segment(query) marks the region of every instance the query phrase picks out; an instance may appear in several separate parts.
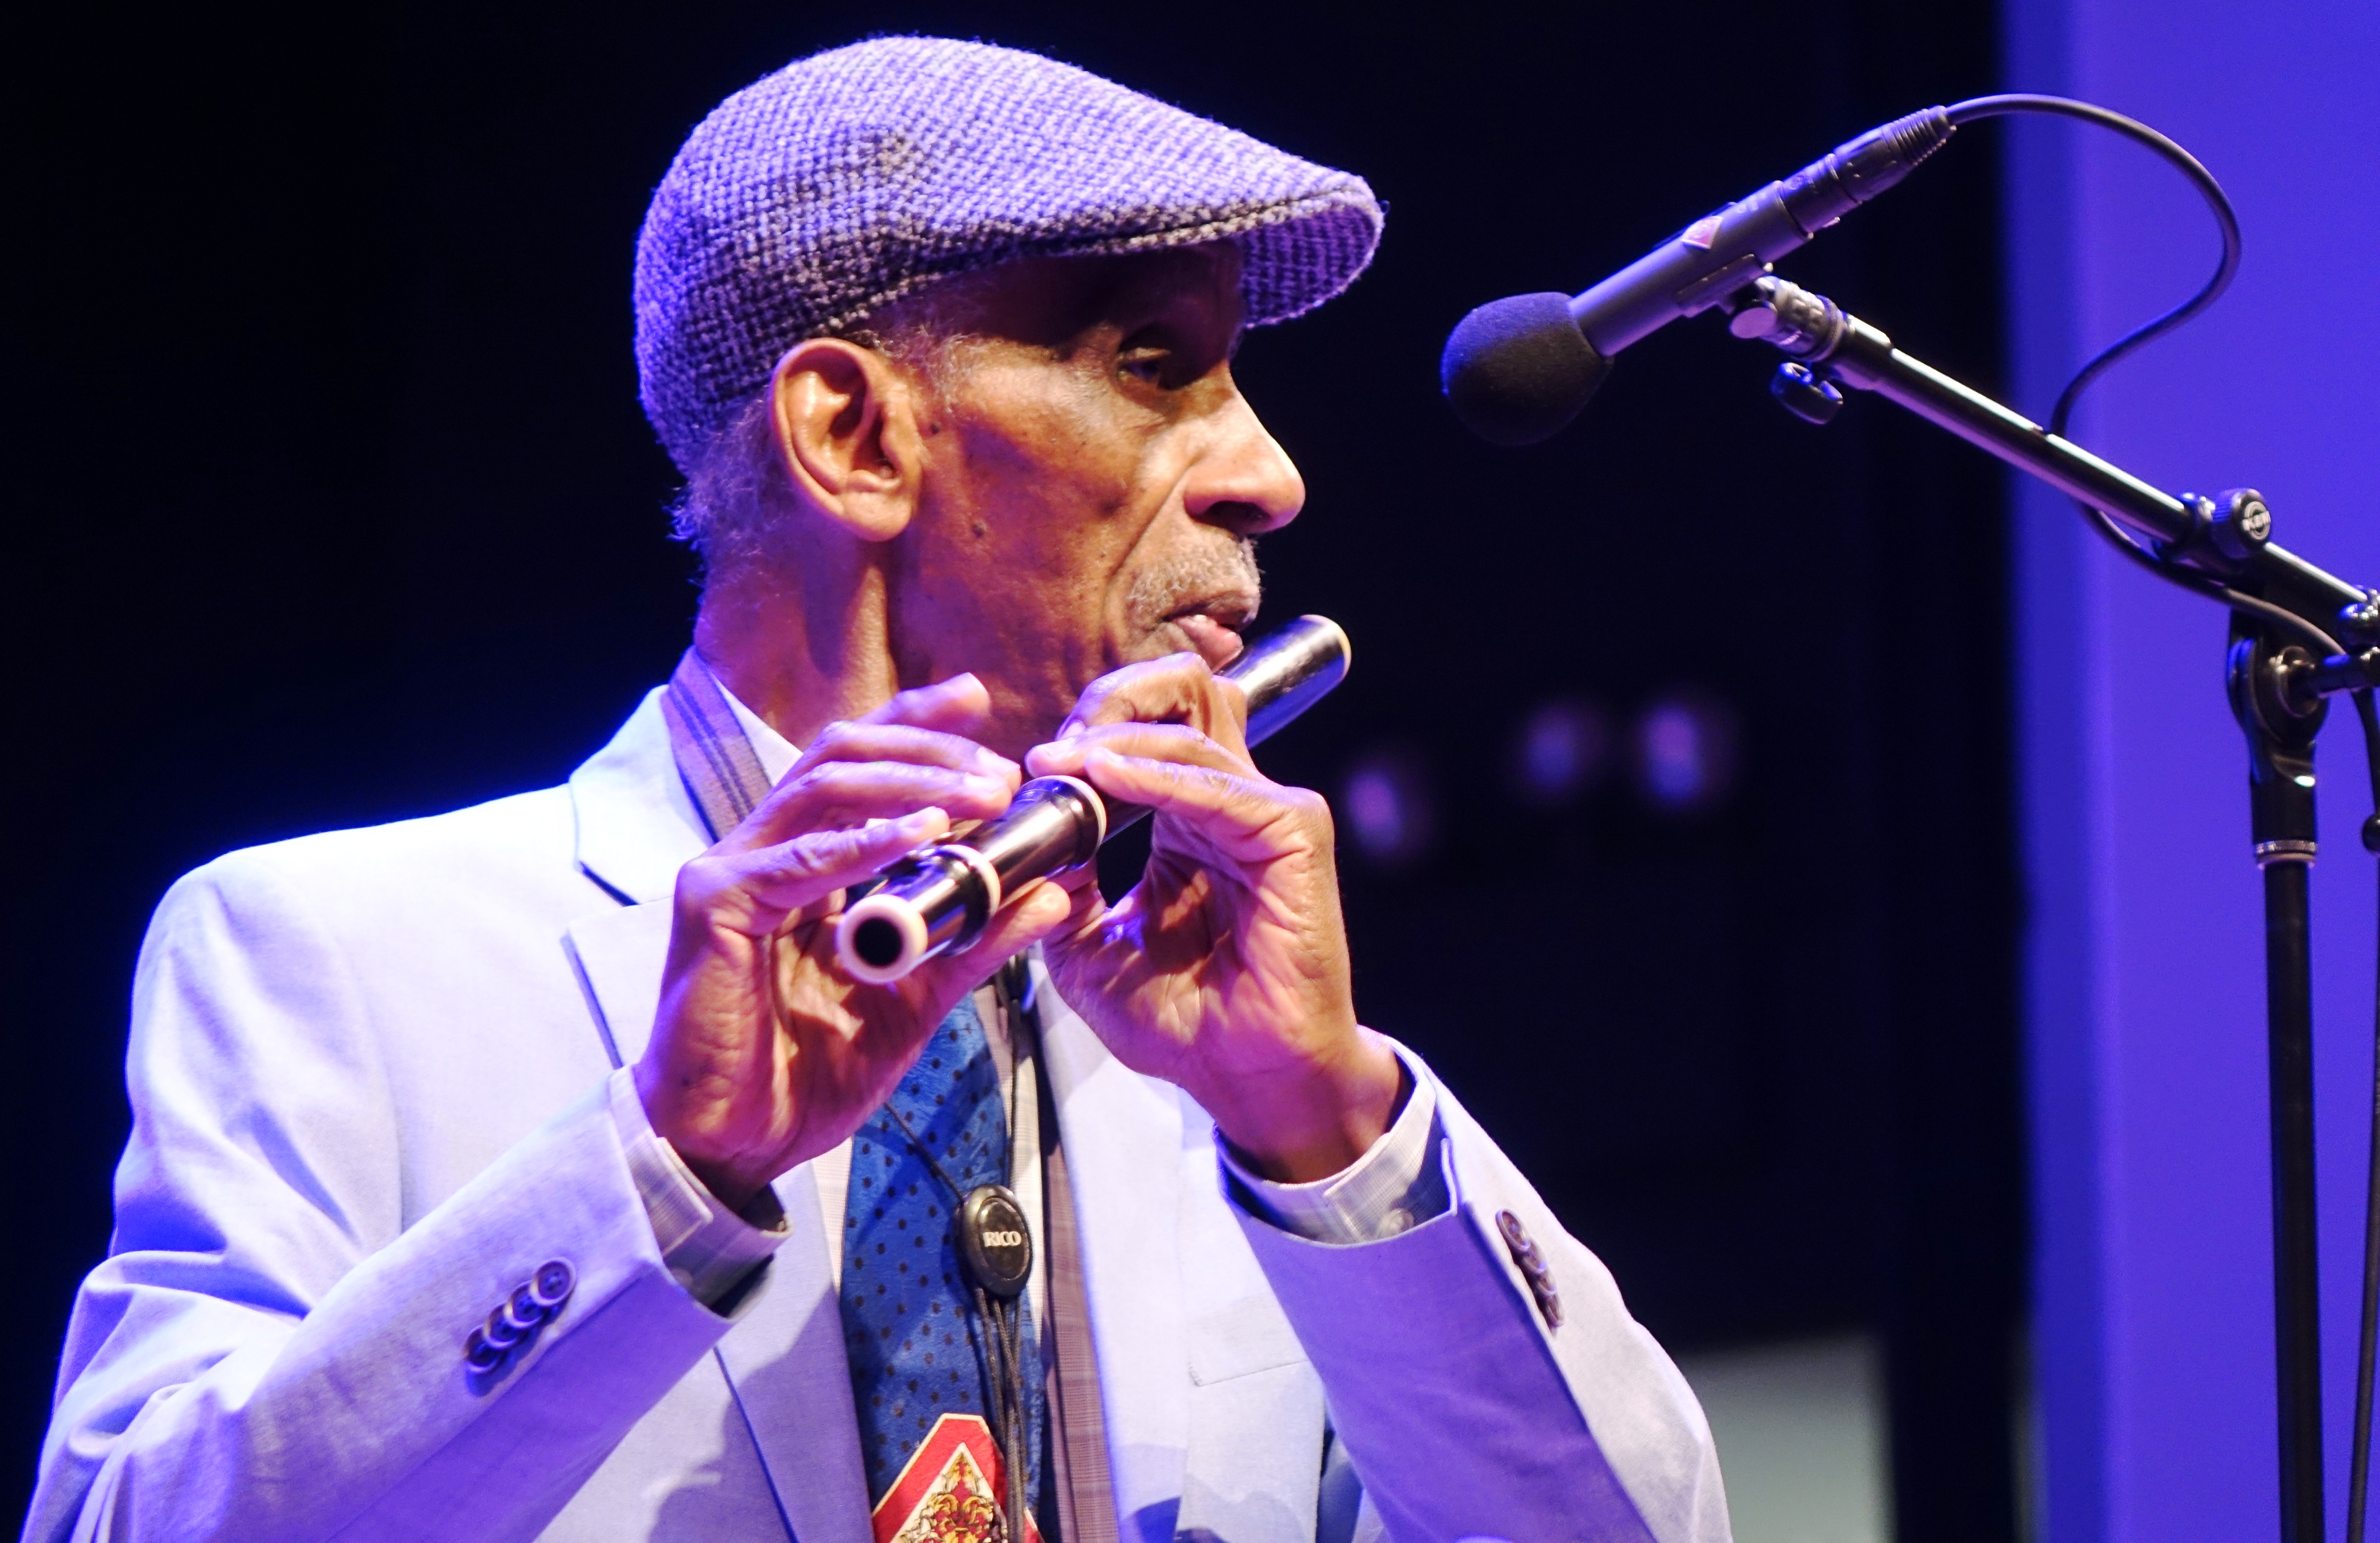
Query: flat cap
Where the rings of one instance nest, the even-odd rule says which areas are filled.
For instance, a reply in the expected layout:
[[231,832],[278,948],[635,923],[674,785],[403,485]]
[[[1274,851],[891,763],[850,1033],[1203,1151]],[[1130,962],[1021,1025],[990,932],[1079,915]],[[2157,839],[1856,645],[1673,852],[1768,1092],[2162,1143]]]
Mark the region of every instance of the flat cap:
[[795,343],[834,331],[936,281],[1021,257],[1127,252],[1231,238],[1241,244],[1246,322],[1255,325],[1292,317],[1338,294],[1366,266],[1379,236],[1382,211],[1362,178],[1301,160],[1242,134],[1064,64],[990,44],[925,37],[881,37],[802,59],[729,97],[691,132],[654,195],[639,236],[633,288],[640,394],[649,419],[675,462],[686,470]]

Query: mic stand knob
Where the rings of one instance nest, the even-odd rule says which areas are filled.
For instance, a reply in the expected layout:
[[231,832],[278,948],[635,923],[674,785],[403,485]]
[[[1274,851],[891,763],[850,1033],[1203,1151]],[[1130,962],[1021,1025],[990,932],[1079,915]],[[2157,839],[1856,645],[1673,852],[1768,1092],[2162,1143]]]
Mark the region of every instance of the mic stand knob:
[[1770,393],[1786,410],[1811,424],[1822,426],[1829,422],[1843,406],[1844,396],[1831,382],[1818,379],[1806,366],[1791,361],[1780,364],[1770,381]]

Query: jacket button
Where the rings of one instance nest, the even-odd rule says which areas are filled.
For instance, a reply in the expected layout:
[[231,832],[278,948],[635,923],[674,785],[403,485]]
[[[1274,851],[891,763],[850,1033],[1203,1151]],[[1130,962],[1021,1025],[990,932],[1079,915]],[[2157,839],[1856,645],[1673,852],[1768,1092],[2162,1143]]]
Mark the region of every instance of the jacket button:
[[516,1326],[509,1315],[509,1301],[492,1311],[481,1330],[487,1343],[501,1353],[508,1353],[526,1337],[527,1328]]
[[513,1294],[504,1309],[508,1321],[519,1327],[525,1334],[544,1323],[551,1314],[536,1301],[530,1285],[524,1284]]
[[1516,1259],[1520,1251],[1532,1245],[1528,1235],[1516,1215],[1508,1209],[1496,1213],[1496,1223],[1510,1250],[1514,1252]]
[[1560,1328],[1564,1318],[1560,1297],[1541,1252],[1513,1211],[1507,1209],[1497,1213],[1496,1223],[1515,1265],[1523,1273],[1539,1311],[1549,1330]]
[[557,1258],[550,1260],[539,1267],[527,1288],[537,1304],[549,1317],[567,1300],[575,1289],[575,1270],[568,1261]]
[[505,1351],[489,1341],[483,1330],[475,1328],[466,1343],[466,1363],[473,1371],[484,1374],[494,1370],[505,1359]]

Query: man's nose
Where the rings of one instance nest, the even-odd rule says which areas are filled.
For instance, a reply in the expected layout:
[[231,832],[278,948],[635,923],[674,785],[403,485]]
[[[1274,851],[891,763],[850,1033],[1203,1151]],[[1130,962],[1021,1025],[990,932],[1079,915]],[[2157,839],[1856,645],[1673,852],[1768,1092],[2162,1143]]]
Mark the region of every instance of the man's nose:
[[1236,535],[1252,536],[1282,528],[1300,513],[1306,494],[1302,478],[1289,456],[1265,429],[1246,400],[1234,387],[1208,421],[1214,437],[1192,467],[1184,490],[1184,507],[1192,516],[1230,529]]

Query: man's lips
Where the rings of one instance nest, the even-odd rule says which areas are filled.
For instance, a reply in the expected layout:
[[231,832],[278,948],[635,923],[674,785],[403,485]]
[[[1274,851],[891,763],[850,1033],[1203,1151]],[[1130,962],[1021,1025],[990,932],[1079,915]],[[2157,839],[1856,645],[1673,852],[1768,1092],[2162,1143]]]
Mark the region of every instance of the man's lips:
[[1178,630],[1213,670],[1222,670],[1239,657],[1245,646],[1237,629],[1253,618],[1257,607],[1249,597],[1235,595],[1208,599],[1176,611],[1166,617],[1166,624]]
[[1232,663],[1245,649],[1245,643],[1238,634],[1212,617],[1200,612],[1169,618],[1169,624],[1181,631],[1211,669],[1219,671]]

